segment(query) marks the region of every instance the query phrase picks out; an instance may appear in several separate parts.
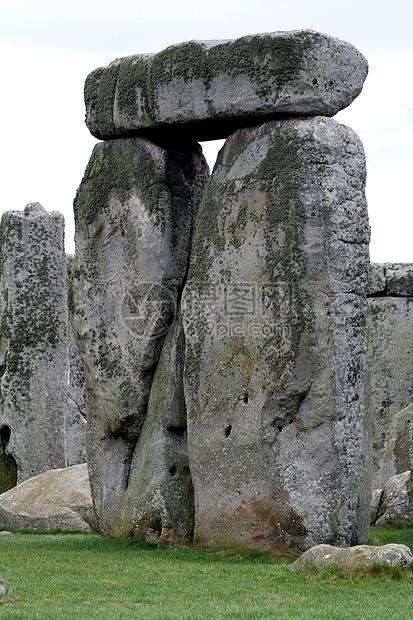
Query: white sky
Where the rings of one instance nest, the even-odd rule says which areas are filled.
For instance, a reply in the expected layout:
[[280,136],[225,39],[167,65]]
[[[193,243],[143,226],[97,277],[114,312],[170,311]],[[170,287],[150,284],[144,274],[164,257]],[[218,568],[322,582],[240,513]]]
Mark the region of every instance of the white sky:
[[[89,133],[84,123],[83,85],[88,72],[118,57],[132,54],[159,51],[171,44],[192,39],[235,38],[246,34],[307,28],[321,31],[352,43],[367,57],[371,69],[362,93],[350,107],[336,115],[337,120],[352,127],[362,139],[366,150],[368,170],[367,194],[372,232],[371,259],[378,262],[393,261],[413,262],[413,202],[411,188],[413,170],[413,0],[245,0],[210,0],[204,3],[193,0],[153,0],[149,2],[126,0],[0,0],[0,71],[1,79],[0,118],[2,124],[0,158],[0,212],[24,208],[28,202],[40,201],[46,209],[63,212],[66,220],[66,245],[69,252],[74,252],[73,199],[96,140]],[[211,167],[218,147],[212,143],[204,150]]]

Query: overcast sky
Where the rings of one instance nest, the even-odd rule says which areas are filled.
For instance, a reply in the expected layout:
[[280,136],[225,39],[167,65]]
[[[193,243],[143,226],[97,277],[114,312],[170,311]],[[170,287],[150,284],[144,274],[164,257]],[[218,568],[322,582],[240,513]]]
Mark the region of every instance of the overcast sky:
[[[413,262],[413,203],[411,187],[413,172],[413,3],[409,0],[314,0],[310,2],[303,0],[212,0],[201,2],[183,0],[117,1],[97,0],[0,0],[0,61],[1,80],[0,111],[2,143],[0,153],[0,212],[24,208],[28,202],[40,201],[46,209],[63,212],[66,220],[66,245],[69,252],[74,252],[73,199],[96,140],[89,133],[84,123],[83,85],[88,72],[118,57],[132,54],[159,51],[171,44],[192,39],[234,38],[253,33],[308,28],[321,31],[352,43],[368,58],[370,70],[364,89],[356,102],[336,116],[337,120],[352,127],[362,139],[366,150],[368,171],[367,195],[372,232],[371,259],[378,262],[393,261]],[[211,166],[218,146],[210,142],[210,147],[204,150]]]

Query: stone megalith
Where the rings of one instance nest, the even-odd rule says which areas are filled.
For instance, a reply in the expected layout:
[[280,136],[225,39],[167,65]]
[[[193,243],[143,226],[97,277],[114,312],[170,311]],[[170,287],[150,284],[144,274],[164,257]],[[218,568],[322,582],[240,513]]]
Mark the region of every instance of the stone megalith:
[[[71,316],[69,312],[69,371],[68,402],[65,433],[66,433],[66,443],[67,465],[70,466],[83,463],[86,463],[86,388],[83,368],[81,356],[75,341],[73,324]],[[73,261],[73,255],[66,255],[66,262],[69,282]]]
[[413,402],[413,357],[411,353],[411,345],[413,338],[413,264],[388,263],[382,264],[372,263],[367,293],[368,312],[367,319],[368,355],[371,374],[371,396],[373,428],[372,432],[373,450],[373,487],[382,488],[389,478],[411,468],[413,464],[409,455],[412,431],[408,429],[411,420],[407,417],[402,428],[403,410]]
[[115,537],[137,535],[150,540],[158,539],[169,544],[190,542],[193,530],[193,492],[186,447],[186,414],[183,396],[183,335],[179,313],[181,293],[186,274],[194,220],[209,170],[196,142],[186,150],[167,150],[143,138],[109,141],[96,145],[75,199],[76,252],[72,269],[69,302],[85,373],[87,396],[87,450],[93,500],[102,532]]
[[390,478],[413,468],[413,405],[412,403],[394,416],[389,427],[380,460],[380,467],[377,473],[377,479],[385,485]]
[[298,30],[245,36],[235,40],[211,41],[191,41],[171,46],[156,54],[135,55],[115,60],[109,66],[97,69],[88,76],[85,86],[86,122],[91,133],[100,140],[134,136],[165,137],[169,132],[180,139],[184,133],[192,139],[207,140],[226,137],[235,130],[246,125],[255,125],[271,118],[283,116],[333,115],[350,104],[360,94],[368,69],[367,61],[358,50],[348,43],[318,32],[307,30]]
[[[4,214],[1,221],[0,240],[0,341],[1,367],[0,398],[0,430],[3,470],[0,477],[6,472],[7,481],[2,480],[2,491],[45,471],[73,464],[68,456],[67,417],[69,361],[69,345],[71,338],[68,315],[66,259],[64,251],[64,217],[55,211],[48,214],[39,203],[30,203],[23,212],[11,211]],[[78,446],[74,452],[84,454],[85,437],[77,439],[83,447]]]
[[271,548],[292,544],[309,547],[320,542],[346,545],[368,540],[370,500],[369,395],[365,332],[366,314],[365,290],[369,263],[368,245],[370,234],[365,196],[365,159],[361,142],[352,130],[324,116],[305,119],[280,120],[237,131],[227,139],[204,193],[196,223],[188,277],[183,296],[183,312],[186,341],[185,386],[188,421],[188,453],[195,495],[195,543],[202,546],[226,545]]

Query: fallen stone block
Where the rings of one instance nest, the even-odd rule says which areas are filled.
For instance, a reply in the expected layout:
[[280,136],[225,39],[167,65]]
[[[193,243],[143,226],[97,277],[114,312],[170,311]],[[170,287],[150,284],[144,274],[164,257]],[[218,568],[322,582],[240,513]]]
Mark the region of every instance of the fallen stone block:
[[376,521],[376,526],[395,525],[413,525],[413,484],[411,471],[406,471],[389,479],[385,485],[383,491],[382,509],[384,514]]
[[92,503],[87,465],[83,464],[65,468],[48,471],[28,480],[0,495],[0,524],[15,529],[24,529],[52,531],[58,529],[69,531],[75,531],[90,532],[97,527],[97,523]]
[[246,125],[255,125],[271,118],[286,116],[333,115],[350,104],[360,93],[368,70],[367,61],[351,44],[309,29],[247,36],[234,40],[212,41],[191,41],[172,46],[156,54],[137,55],[115,60],[107,67],[97,69],[88,76],[85,86],[86,122],[91,133],[100,140],[139,135],[163,140],[170,134],[195,140],[208,140],[226,137],[235,130]]
[[409,565],[413,560],[413,555],[410,549],[406,545],[400,544],[390,544],[382,546],[373,546],[363,545],[347,548],[341,548],[324,544],[320,544],[308,550],[289,567],[291,571],[299,570],[314,569],[319,570],[329,566],[334,565],[339,569],[348,572],[353,572],[361,568],[368,568],[375,565],[392,566],[399,565],[403,567]]

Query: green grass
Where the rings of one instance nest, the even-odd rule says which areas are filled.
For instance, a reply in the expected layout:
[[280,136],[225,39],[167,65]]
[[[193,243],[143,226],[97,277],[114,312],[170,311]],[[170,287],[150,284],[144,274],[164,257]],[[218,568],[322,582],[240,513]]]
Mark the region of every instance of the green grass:
[[[8,595],[0,600],[0,618],[54,618],[185,619],[211,618],[280,619],[344,619],[411,618],[413,614],[413,572],[409,570],[395,572],[363,572],[351,577],[342,574],[333,567],[319,573],[293,573],[287,570],[294,555],[272,557],[268,554],[229,550],[205,551],[194,549],[167,549],[135,539],[123,540],[104,539],[94,534],[51,534],[36,535],[19,531],[14,537],[0,537],[0,570],[9,588]],[[372,538],[384,543],[400,541],[413,547],[413,528],[387,528],[372,529]]]

